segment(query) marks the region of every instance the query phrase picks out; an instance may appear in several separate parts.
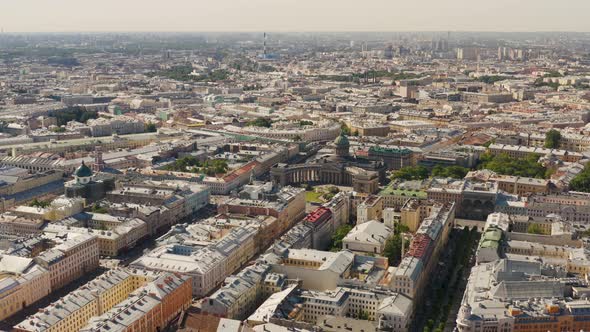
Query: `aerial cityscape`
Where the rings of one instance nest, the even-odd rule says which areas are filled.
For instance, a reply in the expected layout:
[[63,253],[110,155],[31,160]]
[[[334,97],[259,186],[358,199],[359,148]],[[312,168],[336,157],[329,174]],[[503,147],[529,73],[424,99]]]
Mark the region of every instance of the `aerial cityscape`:
[[[0,33],[0,331],[38,332],[49,331],[117,332],[121,331],[252,332],[569,332],[590,331],[590,32],[496,29],[412,31],[341,31],[306,26],[297,32],[270,30],[212,31],[114,31],[105,23],[104,29],[51,28],[50,22],[22,27],[6,18]],[[554,23],[570,29],[561,13]]]

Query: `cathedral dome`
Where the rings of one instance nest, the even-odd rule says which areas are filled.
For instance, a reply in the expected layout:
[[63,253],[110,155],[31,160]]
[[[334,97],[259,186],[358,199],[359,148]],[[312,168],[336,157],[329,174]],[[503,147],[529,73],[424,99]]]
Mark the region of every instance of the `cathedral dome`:
[[350,143],[348,139],[345,135],[341,133],[335,140],[334,143],[337,146],[342,146],[340,147],[348,146],[346,147],[350,146]]
[[74,175],[79,178],[90,177],[94,174],[93,173],[91,169],[88,166],[87,167],[83,161],[82,164],[75,170]]

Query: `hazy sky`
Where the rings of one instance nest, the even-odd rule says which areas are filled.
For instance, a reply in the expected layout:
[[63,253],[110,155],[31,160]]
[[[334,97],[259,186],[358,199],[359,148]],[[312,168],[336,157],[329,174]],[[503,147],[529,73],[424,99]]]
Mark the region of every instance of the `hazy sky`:
[[0,0],[0,25],[6,32],[69,31],[406,31],[410,30],[421,31],[451,30],[476,31],[590,31],[590,0]]

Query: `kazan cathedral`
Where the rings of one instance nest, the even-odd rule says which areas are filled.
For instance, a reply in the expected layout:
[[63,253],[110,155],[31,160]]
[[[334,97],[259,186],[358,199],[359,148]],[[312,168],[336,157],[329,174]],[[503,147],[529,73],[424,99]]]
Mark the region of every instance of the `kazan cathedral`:
[[271,170],[271,177],[274,183],[280,186],[284,186],[292,184],[313,183],[341,185],[344,186],[352,186],[354,191],[365,193],[374,193],[378,191],[379,187],[379,181],[384,180],[386,167],[382,161],[378,161],[358,158],[349,155],[350,143],[347,137],[341,133],[334,141],[334,153],[330,155],[326,155],[312,161],[301,164],[279,164],[274,166]]

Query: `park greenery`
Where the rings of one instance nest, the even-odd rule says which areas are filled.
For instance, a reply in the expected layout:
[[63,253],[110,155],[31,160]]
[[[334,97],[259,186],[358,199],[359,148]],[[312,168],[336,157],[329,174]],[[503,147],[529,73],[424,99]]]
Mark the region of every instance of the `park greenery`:
[[383,257],[387,257],[390,265],[397,265],[401,260],[403,256],[402,249],[402,241],[406,241],[404,245],[406,252],[409,248],[409,240],[405,239],[402,234],[409,231],[409,228],[405,225],[397,223],[394,230],[394,234],[386,241],[383,253]]
[[463,167],[454,165],[448,166],[437,165],[433,168],[431,173],[433,177],[442,177],[447,178],[462,179],[466,176],[470,169]]
[[586,165],[582,171],[575,177],[574,177],[570,183],[570,189],[575,190],[573,191],[588,192],[590,193],[590,164],[586,164]]
[[527,177],[538,178],[545,178],[551,175],[550,173],[545,167],[538,163],[539,155],[535,154],[531,154],[524,158],[516,159],[518,158],[513,158],[506,154],[500,154],[495,156],[489,153],[486,153],[480,156],[480,164],[478,165],[478,169],[487,169],[499,174],[503,175]]
[[192,156],[186,156],[176,160],[171,164],[164,167],[165,170],[180,172],[201,173],[205,174],[209,176],[213,176],[217,174],[222,174],[226,173],[229,168],[226,160],[222,159],[207,160],[202,162]]
[[57,121],[57,125],[60,126],[65,125],[71,121],[75,121],[85,123],[89,120],[98,118],[98,113],[95,111],[87,111],[79,107],[75,106],[69,108],[65,110],[55,111],[50,112],[48,116],[55,117]]
[[306,202],[315,203],[323,203],[322,199],[321,198],[323,194],[322,192],[312,191],[314,190],[310,191],[306,191],[305,195],[306,197]]
[[347,136],[351,135],[351,131],[349,127],[344,123],[341,123],[341,130],[342,134]]
[[392,173],[392,180],[400,179],[398,180],[422,180],[426,179],[430,177],[448,177],[456,179],[463,179],[470,169],[463,167],[454,165],[450,166],[437,165],[431,170],[424,166],[419,165],[417,166],[408,166],[404,167]]
[[260,117],[253,120],[247,122],[246,126],[252,126],[261,127],[270,128],[272,124],[272,120],[270,118],[264,117]]
[[345,224],[338,227],[332,236],[332,240],[330,250],[331,251],[337,252],[341,250],[343,245],[342,241],[346,236],[353,228],[353,226],[349,224]]
[[156,132],[157,130],[156,124],[149,122],[151,123],[147,123],[146,126],[145,131],[148,132]]
[[229,79],[230,74],[227,70],[221,69],[212,71],[204,74],[196,75],[192,75],[193,67],[189,64],[171,67],[171,68],[148,73],[147,76],[152,77],[158,76],[180,81],[212,82],[223,81]]
[[339,188],[335,186],[330,186],[328,187],[324,186],[318,187],[314,187],[310,184],[304,184],[300,186],[306,190],[306,201],[313,203],[320,203],[325,202],[331,200],[334,196],[340,192]]
[[420,76],[413,73],[401,72],[392,72],[381,70],[370,70],[365,72],[357,73],[353,73],[349,75],[320,75],[318,79],[327,81],[350,82],[354,82],[359,83],[364,80],[368,80],[376,78],[387,78],[396,81],[396,80],[413,79],[419,78]]
[[332,186],[328,188],[328,192],[324,194],[324,200],[328,201],[335,197],[336,195],[336,194],[340,192],[340,188],[339,190],[338,187]]
[[99,213],[104,214],[108,212],[107,208],[106,208],[102,206],[98,203],[96,203],[91,206],[91,212],[95,213]]
[[511,79],[513,78],[512,76],[492,75],[485,75],[477,78],[477,82],[478,81],[488,84],[493,84],[493,83],[505,80]]
[[560,131],[553,129],[551,129],[546,133],[545,138],[545,142],[544,147],[546,148],[555,149],[559,148],[561,139],[562,137]]
[[[551,176],[551,171],[538,163],[539,155],[535,154],[531,154],[527,157],[518,159],[510,157],[506,154],[502,154],[495,156],[489,153],[481,154],[477,169],[487,169],[499,174],[504,175],[539,178],[547,178]],[[430,169],[424,166],[418,165],[416,166],[407,166],[393,172],[391,178],[393,180],[423,180],[432,177],[439,177],[461,179],[465,177],[471,169],[454,165],[448,166],[438,165]],[[590,175],[588,175],[588,181],[590,181]]]
[[301,120],[300,119],[299,124],[301,127],[306,126],[313,125],[313,122],[311,121],[305,120]]
[[39,200],[36,198],[34,199],[33,199],[29,205],[32,207],[46,208],[47,207],[50,205],[50,201]]
[[393,172],[392,179],[407,180],[422,180],[428,178],[430,175],[428,168],[419,165],[417,166],[405,166],[398,170]]
[[463,291],[459,289],[461,282],[461,278],[464,273],[465,268],[469,268],[471,258],[476,244],[480,240],[476,228],[470,230],[466,227],[459,232],[453,252],[451,266],[453,270],[449,271],[445,278],[440,283],[431,283],[431,288],[432,310],[428,312],[425,318],[426,323],[423,329],[424,332],[443,332],[454,302],[462,297]]
[[527,233],[532,234],[542,235],[545,234],[545,233],[541,227],[540,226],[540,225],[533,223],[531,223],[527,228]]

